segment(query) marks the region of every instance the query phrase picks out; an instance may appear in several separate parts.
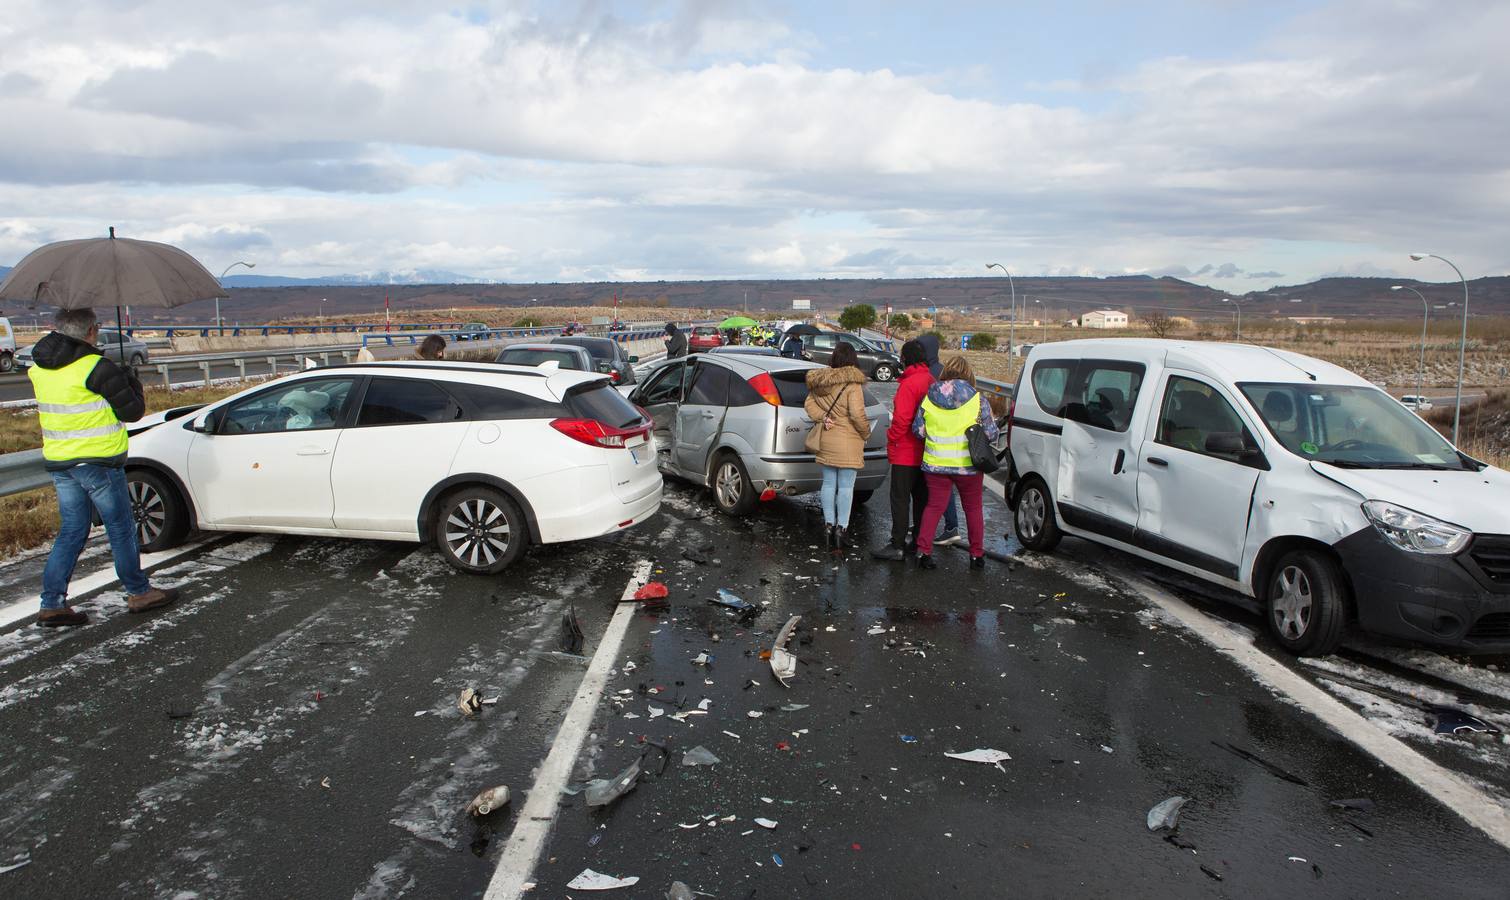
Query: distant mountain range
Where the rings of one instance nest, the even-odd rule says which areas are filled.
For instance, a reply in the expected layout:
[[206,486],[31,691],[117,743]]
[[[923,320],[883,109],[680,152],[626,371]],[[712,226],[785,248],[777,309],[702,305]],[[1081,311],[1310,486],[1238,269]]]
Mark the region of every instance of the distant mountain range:
[[358,286],[491,284],[496,282],[467,275],[441,270],[420,270],[387,271],[306,278],[274,275],[240,274],[228,276],[222,282],[228,288],[288,287],[297,286]]

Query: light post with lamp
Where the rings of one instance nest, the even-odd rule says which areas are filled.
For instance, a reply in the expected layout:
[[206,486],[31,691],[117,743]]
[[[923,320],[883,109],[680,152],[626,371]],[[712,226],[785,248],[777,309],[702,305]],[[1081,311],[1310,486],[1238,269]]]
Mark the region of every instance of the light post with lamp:
[[1434,258],[1446,263],[1458,274],[1463,287],[1464,296],[1462,326],[1460,342],[1459,367],[1456,390],[1452,440],[1454,445],[1458,443],[1461,414],[1465,361],[1468,318],[1468,286],[1460,269],[1449,260],[1436,254],[1424,252],[1410,253],[1410,259],[1417,261],[1427,258]]
[[1242,301],[1236,298],[1230,297],[1223,297],[1222,303],[1233,303],[1237,311],[1236,339],[1237,343],[1241,341],[1242,307]]
[[[218,279],[223,290],[223,281],[229,271],[237,266],[244,266],[250,269],[255,268],[255,264],[250,262],[242,261],[238,261],[231,264],[224,269]],[[215,297],[215,314],[217,330],[219,336],[223,336],[223,322],[220,309],[220,297]]]
[[1009,327],[1009,339],[1008,354],[1009,360],[1013,354],[1015,342],[1015,325],[1016,315],[1015,292],[1015,283],[1010,272],[1004,265],[997,263],[991,263],[987,265],[987,269],[998,268],[1008,277],[1011,294],[1011,315]]
[[1416,397],[1416,406],[1418,410],[1422,400],[1422,393],[1424,377],[1424,355],[1427,338],[1429,315],[1429,306],[1425,298],[1419,291],[1412,287],[1404,285],[1394,285],[1389,288],[1393,291],[1409,290],[1417,296],[1423,304],[1423,326],[1420,351]]

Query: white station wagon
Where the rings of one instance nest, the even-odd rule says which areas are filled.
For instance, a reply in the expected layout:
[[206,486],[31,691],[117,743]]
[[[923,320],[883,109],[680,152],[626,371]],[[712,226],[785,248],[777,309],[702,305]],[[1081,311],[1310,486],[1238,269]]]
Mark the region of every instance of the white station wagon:
[[1374,633],[1473,650],[1510,650],[1510,474],[1464,455],[1403,405],[1358,375],[1316,359],[1253,345],[1103,338],[1035,346],[1017,386],[1010,427],[1011,475],[1007,492],[1020,542],[1030,549],[1049,550],[1064,532],[1101,542],[1258,599],[1277,641],[1298,655],[1330,653],[1349,622]]
[[496,574],[518,559],[527,546],[585,539],[619,531],[645,520],[658,510],[663,491],[648,419],[600,374],[557,369],[440,362],[390,362],[313,369],[253,388],[205,407],[175,410],[132,424],[127,473],[142,549],[160,551],[181,542],[190,530],[269,532],[434,543],[453,566],[466,573]]

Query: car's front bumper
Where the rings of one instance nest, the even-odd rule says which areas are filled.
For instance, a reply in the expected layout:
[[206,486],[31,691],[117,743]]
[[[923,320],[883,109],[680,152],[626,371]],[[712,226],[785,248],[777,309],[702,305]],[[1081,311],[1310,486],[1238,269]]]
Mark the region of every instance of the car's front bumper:
[[1334,544],[1352,586],[1359,623],[1365,630],[1382,635],[1479,652],[1510,652],[1510,581],[1497,581],[1477,561],[1501,541],[1510,549],[1510,539],[1493,536],[1477,536],[1467,549],[1452,557],[1404,552],[1387,543],[1372,525]]

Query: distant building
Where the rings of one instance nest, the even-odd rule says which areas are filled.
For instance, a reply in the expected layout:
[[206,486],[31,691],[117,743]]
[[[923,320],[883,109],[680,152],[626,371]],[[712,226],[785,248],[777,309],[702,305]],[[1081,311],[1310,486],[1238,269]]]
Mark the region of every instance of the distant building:
[[1111,310],[1100,310],[1086,313],[1081,316],[1079,322],[1080,326],[1085,328],[1108,329],[1123,329],[1129,327],[1129,318],[1127,314],[1119,311]]
[[795,311],[812,311],[812,301],[809,299],[793,299],[791,308]]

